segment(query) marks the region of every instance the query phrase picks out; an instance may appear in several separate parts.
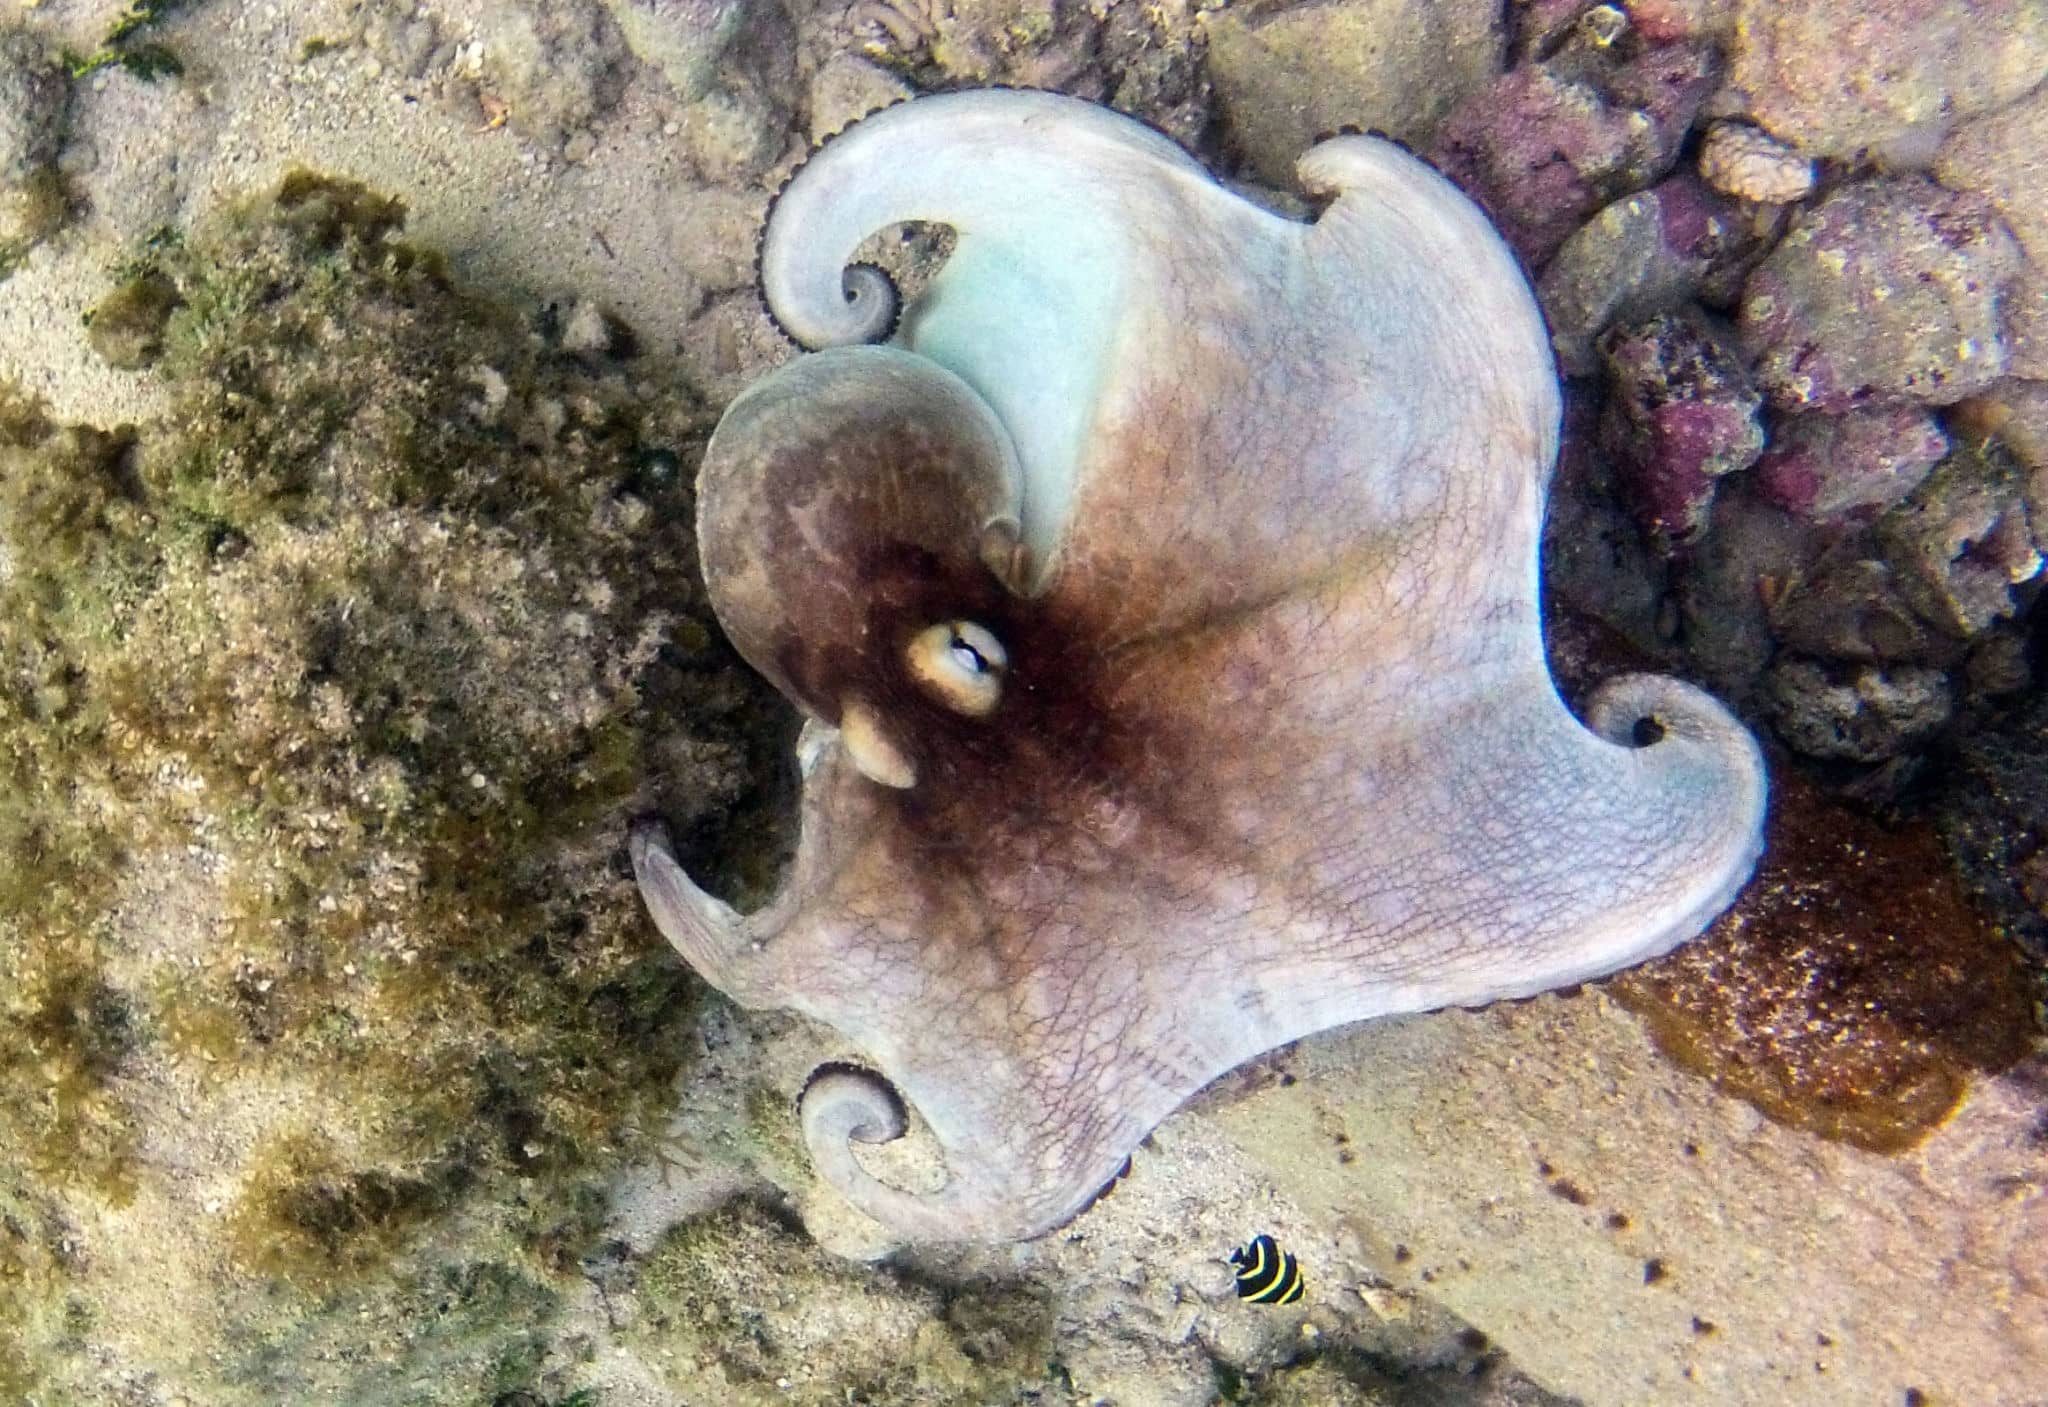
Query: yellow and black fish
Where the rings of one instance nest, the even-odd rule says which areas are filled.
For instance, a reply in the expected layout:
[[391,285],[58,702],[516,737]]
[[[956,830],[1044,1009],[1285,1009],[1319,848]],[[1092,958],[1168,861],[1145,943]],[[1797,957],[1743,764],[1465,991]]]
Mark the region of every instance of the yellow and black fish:
[[1229,1259],[1236,1270],[1236,1293],[1241,1299],[1260,1304],[1290,1304],[1301,1298],[1304,1288],[1304,1280],[1295,1254],[1281,1252],[1271,1235],[1261,1233],[1248,1245],[1232,1252]]

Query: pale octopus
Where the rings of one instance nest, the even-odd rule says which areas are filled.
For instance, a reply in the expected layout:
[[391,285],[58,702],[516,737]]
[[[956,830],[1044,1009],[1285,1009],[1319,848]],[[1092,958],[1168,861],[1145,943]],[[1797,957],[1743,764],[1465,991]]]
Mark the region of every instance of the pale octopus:
[[[631,854],[662,933],[704,977],[744,1006],[790,1008],[837,1028],[858,1061],[822,1068],[800,1098],[801,1129],[822,1177],[903,1239],[1024,1240],[1077,1216],[1158,1122],[1207,1082],[1273,1047],[1366,1018],[1523,996],[1615,972],[1694,936],[1734,898],[1759,856],[1767,780],[1757,744],[1726,708],[1684,682],[1637,674],[1609,681],[1575,720],[1548,673],[1537,604],[1539,538],[1561,413],[1549,342],[1523,271],[1476,207],[1426,165],[1384,139],[1345,135],[1317,144],[1298,164],[1314,221],[1285,218],[1225,188],[1167,138],[1113,111],[1046,93],[1000,90],[924,97],[870,116],[821,148],[779,196],[762,237],[761,281],[772,315],[809,351],[746,389],[724,415],[701,466],[698,535],[713,606],[740,652],[806,713],[800,847],[778,898],[743,916],[686,877],[657,822],[635,828]],[[950,225],[958,244],[927,290],[900,311],[889,279],[848,259],[868,235],[907,220]],[[914,1110],[944,1156],[940,1186],[895,1186],[864,1167],[855,1145],[899,1137]]]

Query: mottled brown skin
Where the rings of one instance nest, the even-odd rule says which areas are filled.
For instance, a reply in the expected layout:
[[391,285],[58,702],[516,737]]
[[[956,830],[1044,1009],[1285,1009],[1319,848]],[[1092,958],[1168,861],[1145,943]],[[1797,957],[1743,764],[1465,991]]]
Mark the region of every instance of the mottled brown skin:
[[[1734,895],[1755,859],[1765,784],[1755,744],[1723,708],[1678,682],[1631,675],[1596,694],[1583,726],[1560,703],[1543,659],[1535,575],[1543,492],[1555,453],[1558,398],[1542,323],[1521,273],[1477,210],[1421,164],[1372,138],[1338,138],[1303,158],[1304,184],[1335,200],[1312,226],[1281,219],[1228,194],[1158,136],[1090,105],[1038,93],[971,93],[918,101],[869,119],[812,160],[779,201],[764,242],[763,285],[782,324],[817,346],[736,400],[705,455],[698,524],[714,606],[743,654],[809,713],[800,852],[777,900],[744,918],[697,889],[654,825],[635,831],[633,857],[653,916],[687,961],[742,1004],[793,1008],[836,1027],[862,1061],[815,1077],[800,1112],[820,1173],[905,1238],[1005,1240],[1040,1235],[1078,1213],[1158,1121],[1209,1080],[1271,1047],[1350,1020],[1530,993],[1612,971],[1689,938]],[[893,311],[842,294],[841,263],[871,230],[912,217],[954,223],[956,252],[888,347],[838,345],[886,331]],[[932,626],[963,621],[987,632],[1008,659],[993,710],[965,713],[911,670],[911,652]],[[910,1190],[873,1177],[850,1145],[896,1137],[914,1110],[940,1146],[944,1184]]]
[[[986,523],[1005,518],[1009,496],[985,464],[992,445],[957,419],[959,387],[902,386],[896,395],[847,395],[842,379],[810,375],[824,359],[814,359],[779,384],[785,389],[737,403],[723,424],[728,436],[747,435],[753,453],[710,459],[700,480],[699,536],[704,570],[728,604],[722,618],[737,647],[815,715],[836,723],[844,683],[884,673],[901,659],[901,632],[929,623],[921,619],[884,635],[874,632],[879,612],[911,606],[905,595],[923,578],[948,578],[956,590],[981,577],[980,595],[965,591],[962,607],[1002,592],[981,562],[979,547]],[[799,419],[786,410],[792,400],[806,410]],[[923,603],[937,599],[926,586]]]

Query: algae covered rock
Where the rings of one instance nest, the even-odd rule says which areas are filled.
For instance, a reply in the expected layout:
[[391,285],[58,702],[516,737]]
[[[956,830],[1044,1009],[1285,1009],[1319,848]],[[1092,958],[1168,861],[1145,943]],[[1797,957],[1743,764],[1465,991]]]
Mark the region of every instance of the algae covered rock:
[[1098,62],[1104,46],[1107,6],[1072,5],[1053,0],[957,0],[943,5],[924,0],[863,0],[845,11],[849,29],[862,52],[890,67],[919,76],[920,86],[969,86],[997,84],[1054,89],[1098,99],[1109,95],[1109,79]]
[[1888,399],[1946,406],[1988,386],[2005,374],[2008,354],[1999,297],[2021,269],[2020,247],[1985,199],[1949,192],[1922,178],[1864,180],[1843,187],[1803,214],[1745,286],[1741,314],[1743,344],[1756,359],[1758,380],[1774,403],[1786,409],[1837,411]]
[[67,76],[37,40],[22,30],[0,27],[0,186],[18,186],[39,170],[53,164],[63,147],[70,99],[70,86]]
[[1958,779],[1940,800],[1939,817],[1945,835],[1972,890],[2039,968],[2048,968],[2048,692],[2036,691],[1990,728],[1966,740],[1959,750]]
[[1933,173],[1950,189],[1980,194],[1991,201],[2019,241],[2027,264],[2001,305],[2011,350],[2010,370],[2017,376],[2048,380],[2048,82],[2024,100],[1963,125],[1944,144],[1936,158]]
[[1705,294],[1762,253],[1768,228],[1691,177],[1680,175],[1607,206],[1565,240],[1538,282],[1537,289],[1561,368],[1568,376],[1587,376],[1600,368],[1594,340],[1614,322],[1639,320],[1678,309]]
[[686,102],[703,96],[710,85],[717,62],[741,30],[752,7],[745,0],[603,0],[634,56],[653,67]]
[[1050,1387],[1054,1321],[1051,1301],[1024,1286],[990,1282],[943,1290],[897,1268],[864,1266],[834,1257],[814,1244],[789,1214],[762,1200],[745,1198],[673,1228],[629,1270],[621,1269],[618,1308],[627,1341],[665,1368],[669,1386],[684,1400],[702,1399],[743,1407],[771,1404],[830,1407],[852,1400],[915,1407],[965,1407],[1034,1400],[1029,1389]]
[[487,91],[504,104],[507,116],[517,129],[544,145],[558,149],[614,107],[625,85],[626,42],[598,0],[514,0],[488,7],[481,30]]
[[1416,146],[1426,144],[1450,107],[1489,84],[1500,71],[1505,44],[1503,18],[1496,8],[1424,0],[1336,0],[1297,6],[1226,8],[1206,16],[1209,74],[1217,89],[1230,142],[1242,151],[1261,180],[1280,189],[1293,189],[1295,161],[1318,137],[1348,126],[1379,131]]
[[1666,549],[1691,541],[1705,527],[1718,480],[1752,465],[1764,447],[1760,397],[1742,365],[1704,315],[1690,309],[1611,329],[1601,341],[1610,392],[1601,424],[1601,438],[1623,475],[1625,489],[1646,535]]
[[[726,819],[784,745],[779,720],[718,645],[696,578],[684,475],[706,423],[689,388],[565,354],[515,315],[454,285],[437,258],[398,239],[401,208],[359,187],[299,174],[275,194],[157,251],[152,269],[176,294],[158,366],[172,405],[162,422],[116,431],[62,426],[18,394],[0,401],[0,972],[0,1147],[0,1397],[96,1401],[109,1380],[148,1376],[206,1403],[324,1400],[476,1403],[536,1383],[545,1329],[601,1211],[595,1188],[653,1125],[684,1062],[695,988],[646,924],[616,852],[626,816],[653,797],[707,823]],[[422,1305],[366,1328],[350,1306]]]
[[1947,676],[1938,670],[1909,664],[1882,669],[1869,665],[1854,665],[1831,671],[1818,661],[1788,656],[1773,664],[1769,684],[1773,723],[1780,738],[1806,756],[1868,763],[1889,759],[1923,742],[1948,722],[1953,710],[1953,693]]
[[2038,84],[2048,63],[2048,4],[2030,0],[1740,0],[1731,58],[1730,83],[1747,98],[1748,110],[1763,127],[1812,156],[1852,158],[1869,151],[1910,156],[1930,149],[1948,122],[2010,103]]
[[1434,164],[1485,208],[1512,247],[1529,265],[1540,268],[1588,215],[1620,196],[1647,187],[1670,171],[1698,110],[1714,84],[1719,62],[1711,45],[1695,42],[1655,43],[1631,27],[1620,9],[1598,5],[1581,18],[1558,49],[1541,62],[1520,64],[1459,104],[1444,120],[1428,153]]
[[1950,451],[1950,440],[1932,414],[1917,406],[1888,406],[1839,415],[1809,414],[1784,417],[1772,428],[1771,441],[1756,469],[1763,495],[1786,511],[1816,520],[1870,514],[1890,508],[1911,493]]
[[94,351],[109,365],[120,370],[140,370],[154,363],[162,352],[164,333],[180,298],[174,283],[152,270],[139,273],[88,311],[87,338]]
[[1905,594],[1923,618],[1959,640],[1969,640],[2022,610],[2021,590],[2041,573],[2044,563],[2037,531],[2029,521],[2018,466],[1995,445],[1973,446],[1950,457],[1878,525],[1878,538],[1897,567]]

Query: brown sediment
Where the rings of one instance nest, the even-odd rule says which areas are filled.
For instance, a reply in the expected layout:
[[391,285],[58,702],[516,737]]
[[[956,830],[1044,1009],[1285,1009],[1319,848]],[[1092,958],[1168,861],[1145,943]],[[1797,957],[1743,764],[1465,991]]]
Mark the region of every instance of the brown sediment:
[[1970,903],[1931,823],[1886,826],[1787,770],[1779,771],[1759,874],[1737,903],[1703,938],[1611,981],[1608,991],[1647,1022],[1660,1050],[1781,1123],[1878,1152],[1898,1152],[1917,1143],[1958,1107],[1972,1075],[2001,1072],[2023,1056],[2037,1037],[2037,1023],[2020,954]]

